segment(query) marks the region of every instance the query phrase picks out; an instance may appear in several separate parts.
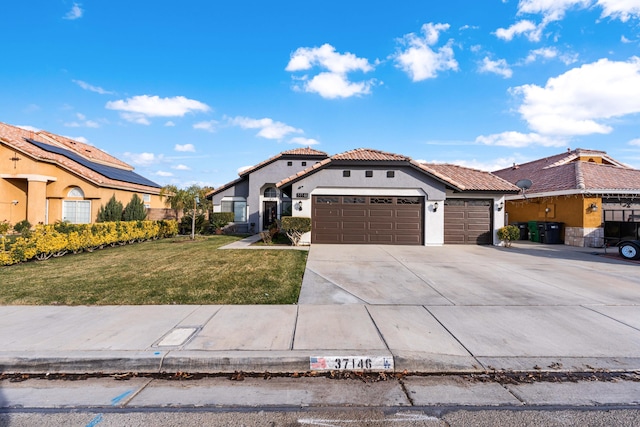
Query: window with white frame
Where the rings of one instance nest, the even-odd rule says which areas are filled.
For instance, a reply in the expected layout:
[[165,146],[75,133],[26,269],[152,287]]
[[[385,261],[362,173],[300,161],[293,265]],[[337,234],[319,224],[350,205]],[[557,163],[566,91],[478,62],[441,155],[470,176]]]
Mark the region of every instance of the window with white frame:
[[234,222],[247,222],[246,214],[246,210],[247,205],[246,200],[221,200],[221,212],[234,212]]
[[273,187],[269,187],[265,189],[263,194],[265,198],[276,198],[277,196],[277,190]]
[[83,224],[91,222],[91,201],[87,200],[63,200],[63,212],[62,217],[63,221],[67,221],[74,224]]
[[74,198],[83,198],[85,197],[84,193],[81,188],[77,187],[74,187],[70,189],[67,195],[67,197]]

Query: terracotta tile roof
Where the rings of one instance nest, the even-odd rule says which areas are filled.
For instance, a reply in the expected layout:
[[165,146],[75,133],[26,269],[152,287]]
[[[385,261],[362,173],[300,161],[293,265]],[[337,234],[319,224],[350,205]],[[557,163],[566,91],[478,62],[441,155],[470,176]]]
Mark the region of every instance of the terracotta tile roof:
[[[610,157],[604,151],[577,149],[572,151],[540,159],[492,172],[496,175],[514,184],[520,179],[528,179],[532,181],[532,186],[526,193],[539,193],[565,191],[581,191],[611,189],[640,189],[640,171],[633,169]],[[602,164],[585,161],[584,158],[600,157],[606,164]]]
[[[54,163],[101,186],[106,187],[124,188],[154,194],[159,193],[160,188],[126,182],[108,178],[91,169],[76,162],[63,155],[44,150],[26,140],[30,139],[52,145],[51,138],[58,142],[60,147],[73,152],[94,162],[103,164],[129,171],[133,168],[96,148],[67,138],[41,131],[35,132],[26,130],[0,122],[0,141],[14,149],[37,160]],[[75,142],[81,148],[89,147],[95,158],[88,158],[83,153],[76,150],[71,142]]]
[[282,155],[294,155],[315,156],[324,156],[324,157],[328,156],[326,152],[321,151],[313,149],[310,147],[305,147],[301,148],[297,148],[285,151],[279,154]]
[[359,148],[335,155],[320,162],[294,175],[277,182],[276,187],[281,187],[325,167],[334,161],[369,162],[381,161],[386,162],[404,162],[409,166],[415,167],[459,191],[482,191],[517,192],[518,188],[504,180],[487,172],[454,165],[438,164],[426,164],[417,162],[406,156],[372,149]]
[[307,147],[303,148],[298,148],[285,151],[278,154],[254,166],[244,170],[238,174],[242,177],[248,175],[256,170],[261,168],[279,159],[286,157],[307,157],[315,159],[323,159],[328,157],[327,153]]
[[609,165],[604,165],[586,162],[581,162],[580,166],[584,183],[585,189],[610,190],[630,190],[636,192],[640,190],[640,170],[628,168],[621,168]]
[[412,160],[408,157],[397,154],[376,150],[363,148],[360,148],[352,150],[330,157],[333,160],[343,160],[366,161],[408,161]]
[[452,186],[460,190],[469,191],[486,191],[509,192],[517,192],[520,190],[512,184],[503,179],[488,172],[452,164],[443,164],[421,163],[414,162],[422,169],[448,183]]

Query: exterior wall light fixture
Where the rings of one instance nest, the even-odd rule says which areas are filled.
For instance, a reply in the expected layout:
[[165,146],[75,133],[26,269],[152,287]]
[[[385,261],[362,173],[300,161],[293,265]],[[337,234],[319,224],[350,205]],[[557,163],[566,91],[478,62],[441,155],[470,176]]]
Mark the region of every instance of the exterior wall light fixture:
[[436,212],[438,208],[438,202],[436,202],[438,201],[434,202],[433,207],[433,212]]
[[302,203],[300,200],[299,202],[297,202],[294,206],[296,210],[301,211],[302,211],[303,208]]
[[596,212],[598,209],[598,207],[596,203],[591,203],[589,206],[589,210],[593,212]]
[[497,207],[498,212],[499,211],[503,211],[502,210],[504,207],[504,203],[502,200]]

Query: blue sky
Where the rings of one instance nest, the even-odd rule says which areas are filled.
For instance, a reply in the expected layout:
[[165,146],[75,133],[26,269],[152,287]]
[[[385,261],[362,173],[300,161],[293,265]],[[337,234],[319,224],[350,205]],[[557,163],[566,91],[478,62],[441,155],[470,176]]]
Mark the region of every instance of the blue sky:
[[490,171],[578,147],[604,150],[618,160],[640,169],[640,0],[566,0],[332,1],[313,2],[289,1],[107,1],[25,0],[3,2],[0,13],[4,17],[2,31],[3,63],[0,69],[0,122],[41,129],[88,142],[135,166],[137,172],[161,184],[218,186],[237,177],[238,168],[253,165],[284,150],[307,146],[333,154],[356,148],[372,148],[403,154],[418,160],[454,163]]

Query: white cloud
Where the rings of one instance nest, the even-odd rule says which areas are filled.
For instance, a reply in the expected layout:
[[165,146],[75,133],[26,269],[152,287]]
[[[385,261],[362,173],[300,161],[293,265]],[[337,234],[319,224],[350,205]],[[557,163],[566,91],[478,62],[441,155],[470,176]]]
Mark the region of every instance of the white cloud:
[[86,120],[86,116],[85,115],[80,113],[76,113],[76,118],[81,121],[75,121],[64,123],[64,126],[69,127],[78,127],[99,128],[100,126],[101,125],[97,122],[92,120]]
[[634,139],[629,141],[628,144],[634,146],[640,146],[640,138],[636,138]]
[[158,155],[151,153],[146,152],[140,153],[136,153],[126,152],[122,155],[129,162],[135,165],[142,166],[149,166],[158,163],[162,161],[164,156],[162,154]]
[[163,125],[166,127],[174,127],[177,125],[172,121],[168,121]]
[[17,125],[15,126],[21,129],[33,132],[39,132],[41,129],[28,125]]
[[291,56],[291,58],[285,70],[291,72],[309,70],[315,66],[319,66],[328,70],[333,73],[344,74],[354,71],[358,71],[367,72],[373,69],[366,58],[359,58],[355,55],[351,53],[339,54],[331,44],[325,44],[318,48],[298,48]]
[[88,83],[81,80],[72,80],[72,82],[76,83],[78,86],[85,90],[86,90],[100,94],[112,94],[115,92],[108,91],[98,86],[94,86]]
[[485,57],[479,67],[479,72],[485,72],[494,73],[500,75],[504,78],[511,78],[513,73],[511,69],[505,59],[500,59],[496,61],[491,60],[487,57]]
[[160,170],[155,173],[155,175],[163,177],[170,177],[174,176],[174,174],[170,172],[162,171]]
[[520,0],[518,7],[518,14],[539,14],[543,15],[543,22],[549,22],[561,20],[564,18],[566,11],[572,8],[586,8],[590,6],[593,0]]
[[531,41],[536,42],[540,40],[543,27],[537,25],[533,22],[529,20],[522,20],[506,28],[500,28],[495,31],[495,36],[506,41],[511,41],[515,36],[524,35]]
[[240,174],[249,169],[253,168],[253,165],[248,165],[250,166],[243,166],[237,169],[237,173]]
[[316,140],[311,138],[298,137],[294,137],[288,142],[305,146],[317,145],[320,142]]
[[601,17],[609,17],[614,19],[618,19],[623,22],[627,21],[631,18],[640,19],[640,3],[636,0],[598,0],[597,4],[603,8]]
[[556,58],[563,62],[565,65],[569,65],[578,61],[578,54],[572,53],[561,53],[557,48],[553,47],[545,47],[547,48],[542,48],[531,50],[523,62],[527,64],[534,62],[540,58],[545,60],[556,59]]
[[291,54],[290,60],[285,69],[290,72],[308,71],[316,67],[327,71],[321,71],[310,79],[308,75],[293,78],[301,83],[294,84],[294,89],[312,93],[317,93],[325,99],[346,98],[353,96],[369,94],[372,86],[376,83],[374,79],[357,82],[350,81],[347,75],[352,72],[361,72],[365,73],[373,70],[373,67],[366,58],[360,58],[349,52],[343,54],[336,52],[335,47],[329,44],[325,44],[320,47],[309,48],[305,47],[299,48]]
[[199,101],[190,99],[183,96],[178,96],[170,98],[161,98],[157,96],[142,95],[132,97],[125,100],[110,101],[104,106],[108,109],[120,111],[121,118],[134,123],[150,125],[149,117],[183,117],[185,114],[193,112],[206,112],[210,110],[209,106]]
[[350,82],[346,76],[342,74],[328,72],[324,72],[317,75],[304,84],[305,92],[316,92],[323,97],[328,99],[347,98],[356,95],[362,95],[371,93],[371,86],[375,83],[374,79],[361,82]]
[[196,150],[194,145],[189,143],[187,144],[182,144],[184,145],[177,144],[175,145],[174,150],[180,152],[195,152]]
[[548,147],[558,147],[566,145],[568,139],[541,135],[536,133],[530,133],[526,134],[513,131],[508,131],[497,134],[483,135],[476,137],[476,142],[484,145],[510,147],[518,148],[525,147],[532,145],[536,145]]
[[[89,140],[87,138],[80,136],[74,137],[76,136],[62,135],[66,138],[76,141],[86,144],[90,144]],[[105,151],[107,150],[103,150],[101,151]]]
[[554,47],[549,48],[541,48],[530,51],[525,60],[526,63],[530,63],[535,61],[539,58],[548,59],[552,59],[558,57],[558,50]]
[[185,165],[181,164],[174,166],[172,166],[172,169],[186,171],[191,170],[191,168]]
[[218,124],[218,121],[214,120],[209,120],[211,121],[205,121],[199,122],[194,124],[193,127],[195,129],[205,130],[211,132],[215,132]]
[[640,112],[640,58],[632,57],[628,62],[622,62],[605,59],[570,70],[560,76],[549,79],[544,87],[533,85],[525,85],[513,88],[511,93],[522,96],[522,103],[518,110],[531,129],[539,133],[549,135],[584,135],[596,133],[606,134],[612,132],[612,127],[605,122],[606,120]]
[[83,10],[78,3],[74,3],[71,9],[64,15],[63,19],[70,20],[75,20],[81,18],[83,15]]
[[451,40],[436,50],[432,48],[438,41],[440,32],[449,30],[449,24],[438,24],[428,23],[421,27],[422,37],[412,33],[406,34],[399,42],[404,48],[399,49],[397,53],[391,57],[396,61],[396,66],[409,75],[411,79],[415,82],[437,77],[438,72],[449,70],[458,71],[458,64],[454,57],[454,53],[452,47],[453,41]]
[[230,124],[246,129],[259,129],[257,136],[268,139],[274,139],[279,140],[292,133],[303,133],[302,129],[298,129],[281,122],[274,121],[269,118],[255,119],[239,116],[234,118],[229,119]]
[[640,18],[640,2],[634,0],[520,0],[518,4],[518,15],[528,14],[533,15],[541,15],[542,19],[541,23],[537,25],[531,21],[527,20],[522,20],[514,24],[510,27],[506,29],[500,28],[495,33],[497,37],[508,41],[512,40],[514,36],[525,34],[530,41],[536,42],[540,40],[542,32],[549,23],[562,20],[570,9],[584,9],[598,6],[602,8],[601,18],[605,18],[618,19],[623,22],[627,21],[631,18]]

